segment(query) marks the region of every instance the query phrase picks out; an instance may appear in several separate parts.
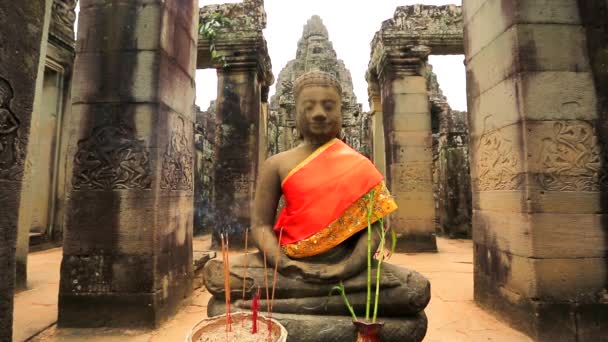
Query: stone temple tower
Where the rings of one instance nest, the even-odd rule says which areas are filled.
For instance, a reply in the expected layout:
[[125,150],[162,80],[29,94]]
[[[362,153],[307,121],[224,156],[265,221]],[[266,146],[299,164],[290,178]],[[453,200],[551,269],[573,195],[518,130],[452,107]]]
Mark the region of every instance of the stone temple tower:
[[299,40],[295,59],[288,62],[286,66],[279,73],[275,95],[271,97],[268,133],[268,146],[269,154],[276,154],[298,145],[299,137],[295,124],[295,101],[293,91],[293,81],[306,72],[316,70],[327,72],[335,76],[342,84],[343,138],[349,145],[363,153],[369,156],[369,143],[366,143],[367,121],[353,91],[353,86],[350,72],[345,66],[343,61],[338,59],[329,37],[327,29],[319,16],[315,15],[310,18],[304,26],[303,35]]

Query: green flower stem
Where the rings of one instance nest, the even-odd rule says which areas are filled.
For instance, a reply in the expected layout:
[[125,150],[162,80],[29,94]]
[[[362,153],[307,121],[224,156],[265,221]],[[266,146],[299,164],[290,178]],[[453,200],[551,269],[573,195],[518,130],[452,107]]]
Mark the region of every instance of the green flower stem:
[[354,321],[357,321],[358,319],[355,313],[353,308],[349,302],[345,292],[345,288],[342,282],[341,281],[339,286],[337,286],[333,287],[330,293],[330,295],[335,291],[341,292],[340,293],[340,294],[348,310],[353,318]]
[[382,262],[384,258],[384,251],[386,238],[386,234],[383,223],[383,219],[380,219],[380,235],[381,237],[378,257],[377,261],[376,284],[374,303],[374,308],[372,322],[375,323],[377,318],[378,306],[379,300],[380,284],[381,270]]
[[370,316],[371,298],[371,282],[372,250],[372,236],[373,232],[371,222],[371,218],[373,209],[374,191],[368,194],[369,206],[367,212],[367,222],[368,226],[367,233],[368,233],[367,240],[368,238],[367,245],[367,285],[366,308],[366,320],[370,321],[369,320]]

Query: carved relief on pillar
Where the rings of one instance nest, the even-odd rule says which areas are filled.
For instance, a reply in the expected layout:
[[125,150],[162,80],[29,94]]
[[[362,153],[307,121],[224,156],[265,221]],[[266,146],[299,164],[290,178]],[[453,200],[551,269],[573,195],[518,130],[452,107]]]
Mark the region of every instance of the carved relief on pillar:
[[179,118],[180,123],[172,133],[171,139],[167,146],[163,157],[161,179],[161,189],[193,191],[193,152],[191,144],[186,136],[185,124],[183,119]]
[[540,169],[535,175],[535,180],[541,188],[547,191],[600,191],[600,182],[606,182],[606,178],[602,172],[601,148],[597,139],[595,129],[590,123],[582,121],[561,121],[553,123],[551,129],[544,134],[530,134],[531,140],[531,148],[540,147],[533,154]]
[[[514,190],[520,190],[523,185],[523,175],[521,171],[521,162],[516,150],[515,142],[504,135],[501,129],[496,129],[482,134],[476,147],[474,156],[476,172],[473,177],[475,189],[479,191]],[[491,118],[487,116],[486,121]]]
[[427,192],[432,185],[433,181],[432,177],[431,166],[427,163],[409,163],[407,164],[396,164],[392,166],[391,165],[393,177],[392,186],[393,186],[392,191],[397,192]]
[[73,190],[128,190],[151,189],[151,177],[149,152],[144,141],[136,137],[134,130],[125,123],[121,122],[101,125],[94,128],[90,136],[78,142],[78,146],[74,161]]
[[74,28],[76,17],[75,9],[77,1],[75,0],[53,0],[52,9],[52,16],[51,21],[50,34],[60,39],[66,43],[73,45],[75,37],[74,36]]
[[14,96],[13,88],[6,79],[0,77],[0,180],[9,180],[18,181],[20,177],[22,168],[17,166],[22,166],[25,158],[25,150],[19,135],[20,122],[17,116],[11,111],[10,104]]

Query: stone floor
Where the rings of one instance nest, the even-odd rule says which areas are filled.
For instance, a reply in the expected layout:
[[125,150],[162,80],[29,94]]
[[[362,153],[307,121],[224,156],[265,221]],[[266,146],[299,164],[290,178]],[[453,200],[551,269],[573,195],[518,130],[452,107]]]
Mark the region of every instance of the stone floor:
[[[391,262],[418,270],[430,279],[432,284],[432,299],[426,311],[429,318],[429,328],[425,341],[433,342],[442,341],[456,342],[461,341],[532,341],[528,337],[512,329],[491,314],[477,307],[473,302],[472,246],[471,241],[439,239],[438,244],[440,252],[436,254],[398,254],[392,257]],[[128,341],[183,341],[188,329],[206,315],[206,306],[209,294],[201,290],[196,291],[190,304],[184,307],[175,318],[154,331],[98,329],[57,329],[54,325],[57,313],[57,298],[61,249],[54,249],[41,252],[31,253],[29,259],[29,289],[17,294],[15,298],[15,320],[14,325],[15,341]],[[197,240],[195,244],[195,251],[206,244],[207,240]]]

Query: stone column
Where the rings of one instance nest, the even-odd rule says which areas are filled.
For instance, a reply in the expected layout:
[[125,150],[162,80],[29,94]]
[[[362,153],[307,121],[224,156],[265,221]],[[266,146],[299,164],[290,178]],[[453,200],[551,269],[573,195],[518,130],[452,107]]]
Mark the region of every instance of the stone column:
[[386,153],[386,168],[388,185],[399,207],[396,213],[391,215],[391,224],[399,236],[397,250],[411,252],[436,251],[435,228],[435,206],[433,194],[432,165],[432,146],[430,106],[424,67],[430,50],[422,45],[410,50],[405,57],[388,54],[383,58],[379,68],[382,102],[382,108]]
[[216,151],[214,207],[216,211],[215,222],[213,233],[213,243],[216,248],[220,243],[219,234],[227,234],[231,246],[244,246],[245,230],[250,226],[250,208],[253,201],[255,182],[257,176],[259,153],[259,129],[261,109],[261,90],[256,65],[252,64],[239,67],[232,66],[218,70],[217,126],[216,131]]
[[443,234],[451,238],[471,238],[471,193],[469,163],[469,139],[467,113],[452,110],[446,102],[435,102],[434,106],[440,110],[439,119],[438,160],[438,208],[439,228]]
[[[261,151],[266,149],[265,140],[259,138],[262,128],[262,96],[267,103],[267,89],[274,81],[267,46],[263,34],[266,23],[266,15],[262,0],[245,0],[241,2],[201,7],[201,17],[203,21],[219,13],[230,18],[231,24],[219,29],[213,43],[201,36],[199,40],[198,57],[198,68],[216,68],[218,76],[218,91],[216,120],[214,189],[213,202],[214,213],[213,246],[217,248],[220,244],[220,234],[227,235],[231,246],[238,248],[244,246],[245,231],[250,225],[250,210],[253,198]],[[210,53],[211,45],[215,49],[215,53]],[[211,56],[222,56],[220,60]]]
[[370,108],[372,139],[371,145],[372,149],[372,161],[381,173],[386,176],[386,154],[383,118],[380,88],[376,79],[371,79],[368,77],[368,89]]
[[65,219],[64,254],[61,269],[58,326],[63,327],[146,327],[157,326],[174,313],[182,301],[191,291],[192,266],[194,82],[198,16],[198,2],[194,0],[119,0],[108,2],[81,0],[77,48],[74,76],[72,117],[69,126],[69,161],[67,172],[71,175]]
[[3,2],[0,6],[0,20],[3,24],[0,39],[0,113],[0,207],[2,211],[0,219],[0,341],[12,341],[13,305],[13,297],[15,282],[15,257],[18,221],[20,213],[20,199],[23,192],[27,191],[28,185],[23,183],[27,148],[30,136],[30,128],[36,88],[41,86],[40,66],[44,64],[44,55],[41,51],[46,43],[46,34],[48,34],[48,21],[51,1],[35,0],[26,2]]
[[599,128],[605,125],[599,118],[586,43],[576,0],[542,1],[524,1],[464,0],[468,105],[470,118],[472,158],[475,301],[498,313],[539,341],[595,341],[608,334],[607,278],[608,274],[606,212],[603,202],[606,179],[606,160],[602,152],[606,147],[600,143]]

